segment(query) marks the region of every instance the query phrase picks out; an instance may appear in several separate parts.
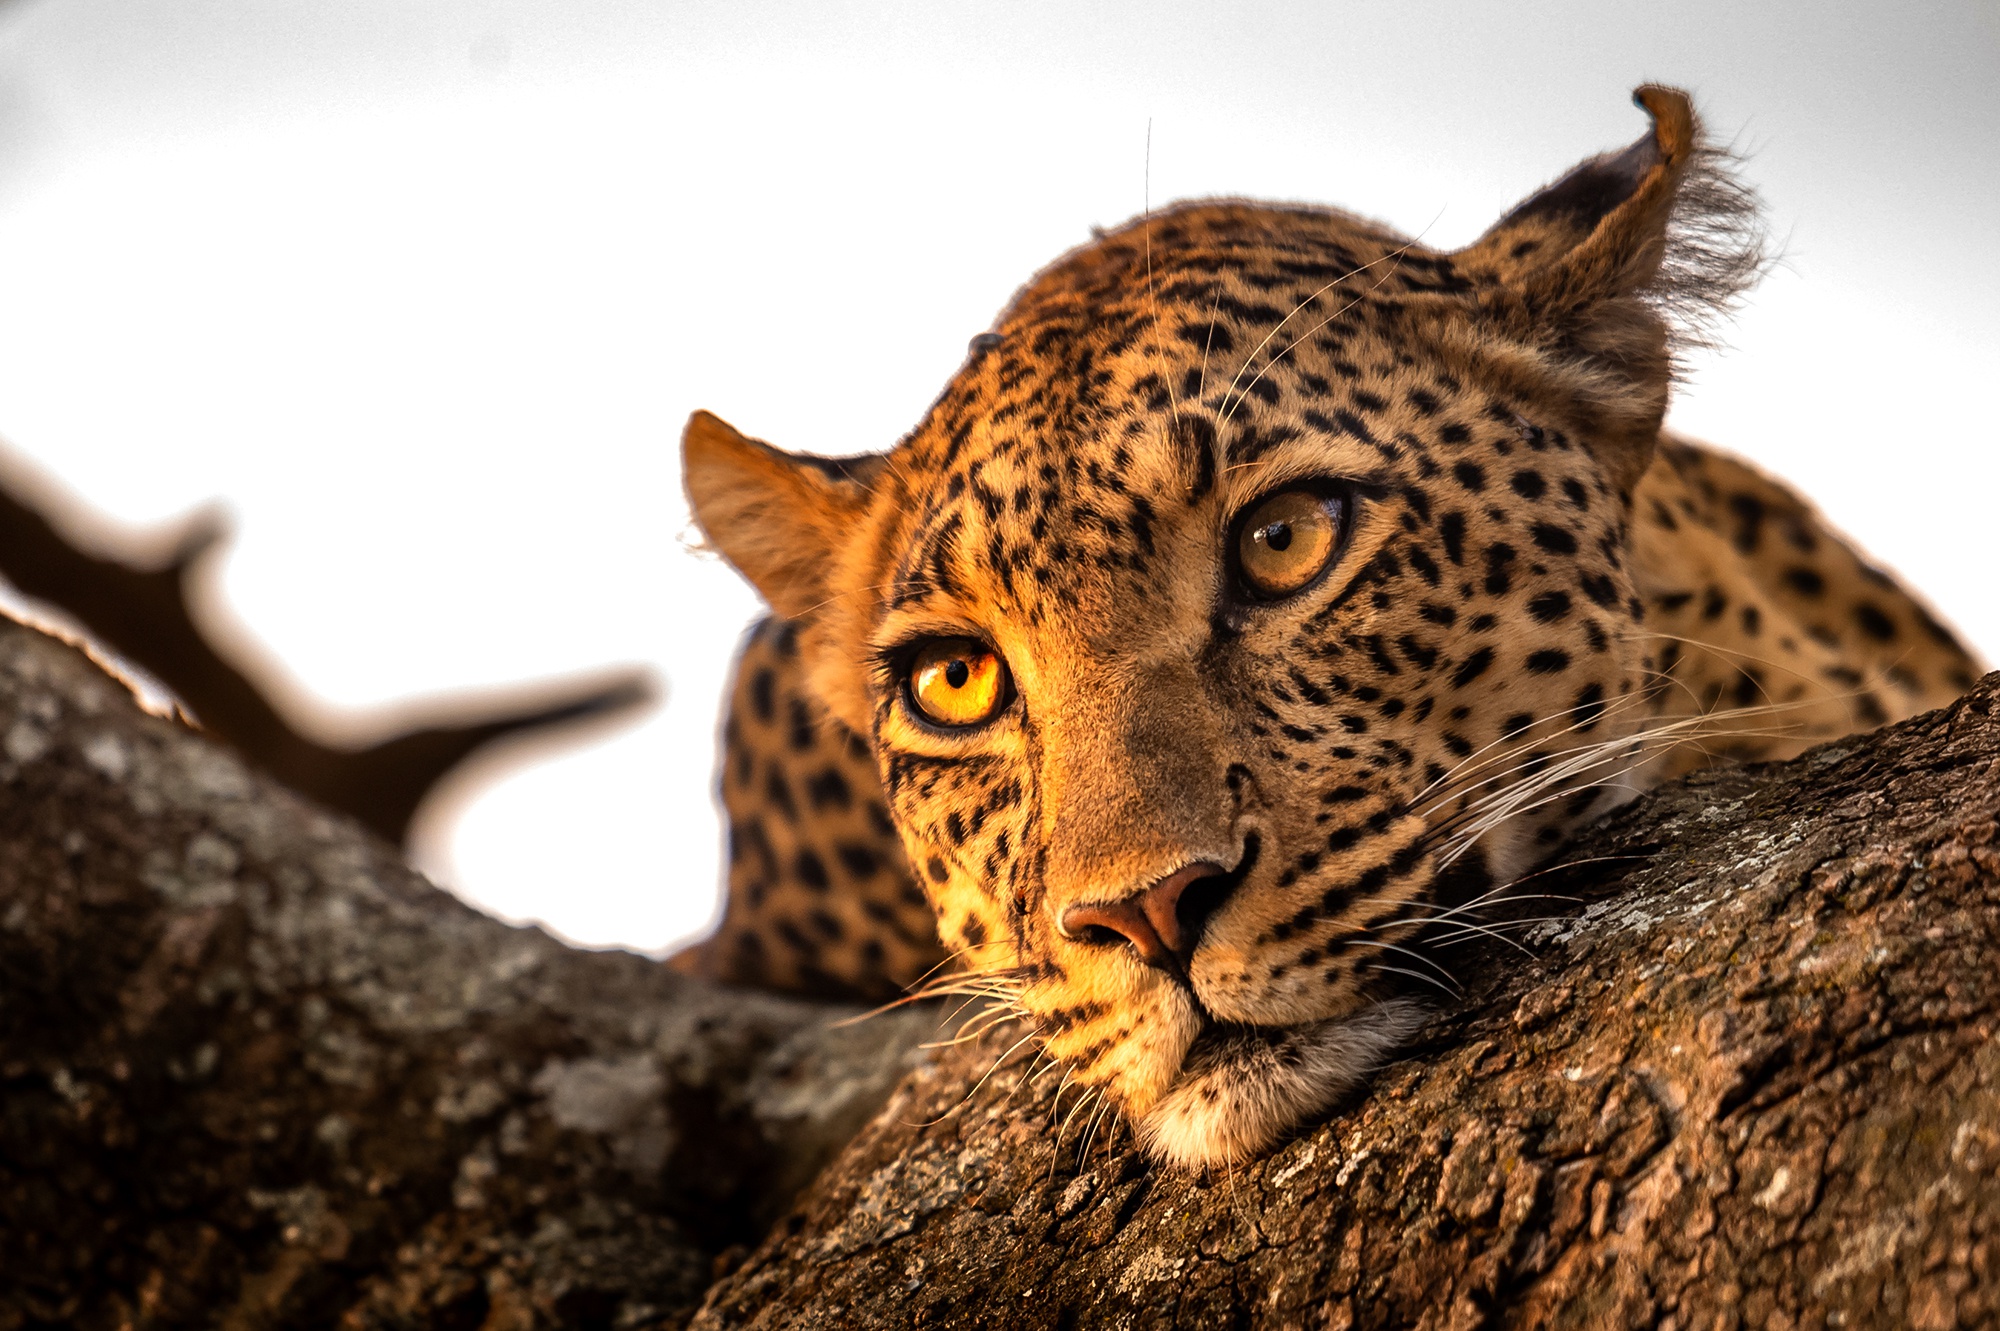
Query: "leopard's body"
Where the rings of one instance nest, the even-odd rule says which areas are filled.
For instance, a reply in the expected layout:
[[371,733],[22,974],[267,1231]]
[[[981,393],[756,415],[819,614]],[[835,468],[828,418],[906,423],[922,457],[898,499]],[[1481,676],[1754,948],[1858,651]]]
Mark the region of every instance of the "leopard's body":
[[[789,622],[752,635],[731,709],[723,781],[734,854],[724,930],[686,963],[721,977],[877,994],[914,981],[944,957],[922,934],[930,913],[971,990],[1001,994],[1035,1025],[1042,1048],[1127,1117],[1163,1157],[1200,1166],[1259,1150],[1356,1083],[1412,1020],[1383,973],[1425,968],[1426,925],[1543,859],[1577,827],[1647,785],[1709,760],[1777,757],[1946,702],[1972,682],[1973,659],[1912,597],[1866,563],[1789,490],[1737,461],[1661,433],[1679,301],[1725,302],[1755,271],[1739,193],[1710,169],[1684,98],[1645,89],[1656,130],[1626,151],[1589,161],[1458,253],[1440,254],[1348,213],[1227,201],[1186,205],[1132,223],[1063,258],[1024,289],[915,431],[886,456],[828,461],[787,456],[699,415],[687,434],[689,491],[704,530]],[[1277,597],[1252,587],[1247,517],[1274,500],[1316,503],[1339,537],[1313,576]],[[940,645],[992,659],[1006,686],[970,724],[927,714],[913,663]]]
[[718,781],[728,833],[727,887],[722,920],[712,937],[672,959],[682,969],[711,979],[833,998],[891,999],[932,973],[944,959],[931,906],[911,876],[877,776],[874,756],[865,740],[829,714],[807,681],[794,626],[767,618],[754,624],[739,649],[722,729]]

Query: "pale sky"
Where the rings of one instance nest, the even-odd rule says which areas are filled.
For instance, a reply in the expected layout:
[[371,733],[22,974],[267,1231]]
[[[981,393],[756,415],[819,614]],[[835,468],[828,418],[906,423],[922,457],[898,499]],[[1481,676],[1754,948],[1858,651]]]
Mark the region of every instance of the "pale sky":
[[1716,133],[1746,149],[1787,257],[1677,403],[1671,422],[1787,476],[1994,657],[2000,650],[1992,517],[2000,448],[1986,398],[2000,357],[2000,11],[1989,3],[1744,5],[667,3],[630,0],[13,0],[0,15],[0,437],[48,480],[121,521],[151,524],[220,497],[239,524],[219,581],[220,603],[325,722],[416,696],[640,661],[665,679],[666,704],[616,737],[469,780],[425,825],[423,866],[474,902],[584,942],[656,949],[699,930],[715,911],[719,831],[709,792],[713,732],[728,656],[756,601],[728,569],[686,552],[676,453],[679,425],[698,406],[785,446],[840,453],[885,448],[911,426],[1014,287],[1054,255],[1153,202],[1220,192],[1341,204],[1452,246],[1581,157],[1634,139],[1645,124],[1626,94],[1647,78],[1690,86]]

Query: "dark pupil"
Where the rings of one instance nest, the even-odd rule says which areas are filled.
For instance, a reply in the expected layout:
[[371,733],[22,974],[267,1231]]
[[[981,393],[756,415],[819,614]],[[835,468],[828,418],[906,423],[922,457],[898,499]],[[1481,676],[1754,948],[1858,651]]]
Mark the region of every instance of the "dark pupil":
[[963,660],[953,660],[947,666],[944,673],[948,684],[955,689],[963,687],[969,678],[969,668]]
[[1289,522],[1274,522],[1266,527],[1262,533],[1265,543],[1270,549],[1281,552],[1285,551],[1292,542],[1293,532]]

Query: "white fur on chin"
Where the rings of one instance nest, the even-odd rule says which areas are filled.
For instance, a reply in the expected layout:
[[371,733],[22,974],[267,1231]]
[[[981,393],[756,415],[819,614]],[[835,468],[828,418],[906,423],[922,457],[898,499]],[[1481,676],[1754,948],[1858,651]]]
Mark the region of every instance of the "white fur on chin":
[[1197,1170],[1236,1162],[1261,1152],[1313,1117],[1323,1113],[1376,1070],[1386,1055],[1417,1029],[1424,1016],[1419,1005],[1405,999],[1377,1003],[1355,1014],[1307,1026],[1223,1036],[1214,1047],[1193,1053],[1177,1082],[1139,1122],[1140,1139],[1149,1153],[1171,1164]]

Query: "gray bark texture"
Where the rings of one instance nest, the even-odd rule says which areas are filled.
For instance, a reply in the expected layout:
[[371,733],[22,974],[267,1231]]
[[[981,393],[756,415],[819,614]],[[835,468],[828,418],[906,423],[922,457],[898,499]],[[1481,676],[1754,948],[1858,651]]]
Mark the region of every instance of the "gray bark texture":
[[745,1263],[711,1290],[694,1327],[1325,1328],[1377,1327],[1944,1328],[2000,1326],[2000,708],[1998,674],[1951,708],[1775,766],[1712,771],[1659,791],[1597,827],[1526,890],[1577,897],[1567,917],[1525,930],[1522,950],[1486,942],[1451,959],[1466,993],[1348,1110],[1267,1158],[1200,1180],[1149,1165],[1124,1138],[1095,1137],[1025,1057],[988,1072],[1015,1032],[922,1066]]
[[835,1008],[704,986],[630,953],[581,951],[480,915],[406,869],[390,846],[277,786],[196,733],[138,711],[123,687],[70,647],[0,619],[0,1328],[487,1328],[679,1326],[711,1280],[717,1254],[757,1238],[785,1203],[891,1092],[909,1050],[936,1026],[921,1014],[837,1028]]
[[1265,1159],[1203,1179],[1149,1165],[1116,1130],[1091,1132],[1022,1056],[989,1071],[1018,1032],[928,1055],[913,1051],[936,1021],[924,1013],[831,1027],[832,1008],[705,987],[630,954],[581,952],[479,916],[404,868],[390,848],[259,777],[197,734],[137,711],[121,687],[68,647],[0,623],[0,1327],[391,1327],[724,1327],[1983,1326],[2000,1319],[2000,675],[1948,710],[1778,766],[1710,772],[1658,792],[1597,827],[1529,891],[1567,896],[1559,918],[1443,955],[1465,990],[1354,1105]]

